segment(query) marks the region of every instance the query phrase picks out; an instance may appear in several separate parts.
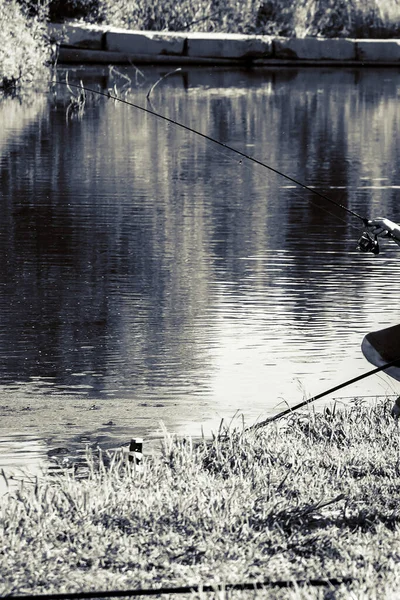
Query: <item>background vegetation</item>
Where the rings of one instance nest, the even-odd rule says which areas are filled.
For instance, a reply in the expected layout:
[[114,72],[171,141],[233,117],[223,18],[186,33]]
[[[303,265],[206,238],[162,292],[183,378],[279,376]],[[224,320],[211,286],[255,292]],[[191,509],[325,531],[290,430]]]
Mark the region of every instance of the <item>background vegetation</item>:
[[51,60],[51,46],[46,37],[46,25],[47,7],[43,8],[39,5],[36,7],[35,14],[31,13],[30,4],[13,0],[0,0],[0,89],[4,92],[14,92],[19,88],[25,87],[35,77],[43,75],[46,71],[46,64]]
[[72,16],[135,29],[152,30],[230,32],[252,34],[269,34],[300,37],[307,36],[377,38],[398,37],[400,30],[400,0],[307,0],[140,0],[66,0],[50,0],[50,15],[53,20]]
[[[28,486],[3,499],[0,505],[0,545],[1,594],[56,592],[219,583],[238,583],[251,580],[307,580],[311,578],[350,577],[348,583],[325,590],[305,585],[290,591],[268,590],[268,598],[347,598],[369,599],[398,597],[400,524],[400,451],[398,427],[390,417],[390,401],[369,407],[359,402],[342,411],[327,409],[322,413],[294,414],[287,420],[266,427],[258,432],[221,431],[212,443],[193,447],[190,440],[174,440],[166,436],[162,457],[146,460],[141,471],[116,456],[108,461],[91,459],[89,470]],[[223,599],[240,596],[265,598],[265,591],[217,595]]]

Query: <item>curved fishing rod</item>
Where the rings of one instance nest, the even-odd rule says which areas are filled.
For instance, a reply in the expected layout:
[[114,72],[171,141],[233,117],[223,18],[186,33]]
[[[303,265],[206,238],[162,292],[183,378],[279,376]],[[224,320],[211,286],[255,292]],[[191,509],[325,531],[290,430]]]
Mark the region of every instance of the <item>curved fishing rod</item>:
[[171,118],[127,100],[121,98],[108,92],[104,92],[86,87],[81,84],[73,84],[69,82],[56,81],[51,83],[58,85],[64,85],[68,87],[73,87],[83,91],[93,93],[107,98],[115,100],[170,123],[201,137],[222,147],[232,152],[281,176],[306,190],[340,208],[360,220],[364,226],[368,226],[368,218],[363,217],[356,212],[329,197],[271,166],[260,160],[219,140],[214,138],[195,129]]

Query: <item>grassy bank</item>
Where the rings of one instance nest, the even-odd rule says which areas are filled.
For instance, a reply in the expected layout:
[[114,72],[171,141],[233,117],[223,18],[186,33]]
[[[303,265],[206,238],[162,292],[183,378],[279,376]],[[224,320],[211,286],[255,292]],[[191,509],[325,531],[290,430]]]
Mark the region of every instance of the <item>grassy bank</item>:
[[13,93],[27,87],[34,78],[43,77],[48,70],[46,66],[50,60],[51,52],[50,42],[46,38],[46,26],[47,8],[38,8],[35,15],[31,15],[28,2],[18,2],[14,0],[0,0],[0,92],[9,92]]
[[50,4],[51,18],[55,19],[65,16],[81,17],[96,21],[103,21],[108,24],[143,30],[200,31],[228,32],[252,34],[268,34],[299,37],[310,36],[371,38],[383,38],[398,37],[400,32],[400,6],[398,0],[307,0],[244,0],[240,2],[236,0],[172,0],[143,0],[139,3],[135,0],[52,0]]
[[[158,586],[274,579],[285,580],[336,577],[351,577],[353,581],[331,589],[303,586],[290,590],[268,590],[268,598],[390,598],[399,584],[400,502],[400,459],[399,430],[390,417],[390,401],[369,407],[358,402],[341,411],[296,415],[256,432],[227,432],[211,443],[194,448],[190,442],[166,439],[162,458],[146,459],[142,472],[134,472],[129,464],[116,458],[107,466],[93,462],[88,478],[80,480],[70,475],[51,482],[39,482],[34,489],[23,489],[14,497],[4,497],[1,508],[0,593],[57,592]],[[217,597],[265,597],[266,591],[236,592]],[[204,591],[195,597],[208,597]]]

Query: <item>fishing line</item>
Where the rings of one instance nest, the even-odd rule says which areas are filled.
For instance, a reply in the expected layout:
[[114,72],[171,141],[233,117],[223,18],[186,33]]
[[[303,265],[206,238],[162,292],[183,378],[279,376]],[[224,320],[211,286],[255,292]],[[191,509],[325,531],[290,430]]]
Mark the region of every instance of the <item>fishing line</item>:
[[99,95],[109,99],[112,99],[127,105],[181,128],[189,132],[199,136],[232,152],[281,176],[311,193],[340,208],[360,220],[364,226],[368,225],[368,219],[326,195],[312,188],[290,176],[260,160],[219,140],[197,130],[191,127],[155,111],[114,95],[109,92],[104,92],[83,86],[82,84],[73,84],[69,82],[56,81],[51,83],[55,85],[62,85],[72,87],[90,93]]

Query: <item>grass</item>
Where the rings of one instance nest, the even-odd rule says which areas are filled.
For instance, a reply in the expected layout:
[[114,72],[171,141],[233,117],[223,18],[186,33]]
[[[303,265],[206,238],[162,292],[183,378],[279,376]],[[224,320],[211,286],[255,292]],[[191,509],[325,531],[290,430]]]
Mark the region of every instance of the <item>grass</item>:
[[[37,593],[221,583],[237,583],[253,580],[307,580],[311,578],[350,577],[352,581],[330,589],[301,585],[288,590],[268,589],[268,598],[395,598],[400,579],[398,564],[400,560],[400,458],[399,429],[390,416],[390,401],[369,405],[356,401],[346,409],[296,414],[256,432],[239,430],[221,431],[211,443],[195,446],[188,440],[166,437],[161,457],[146,458],[141,472],[115,454],[107,463],[91,458],[89,472],[83,479],[71,474],[37,482],[34,488],[28,486],[2,500],[0,521],[0,594]],[[215,596],[222,598],[263,598],[264,591],[231,591]],[[201,592],[191,597],[207,598],[209,594]]]
[[51,57],[51,44],[46,38],[46,30],[45,19],[47,14],[46,9],[38,9],[35,16],[30,15],[28,3],[11,0],[0,0],[0,90],[3,94],[16,93],[22,89],[27,88],[34,78],[43,77],[48,71],[47,65]]
[[398,37],[400,32],[400,6],[398,0],[320,0],[182,0],[114,0],[69,0],[65,2],[53,0],[50,4],[53,17],[71,16],[75,5],[76,16],[98,21],[102,20],[109,24],[141,30],[200,31],[209,31],[254,34],[266,34],[301,37],[309,36],[370,38],[383,38]]

